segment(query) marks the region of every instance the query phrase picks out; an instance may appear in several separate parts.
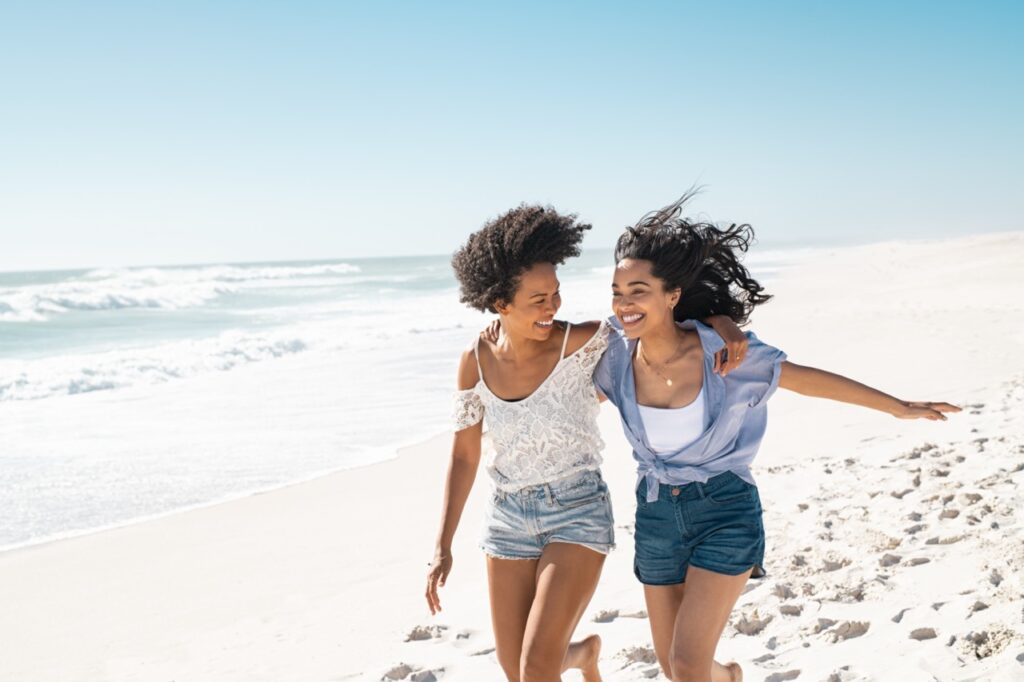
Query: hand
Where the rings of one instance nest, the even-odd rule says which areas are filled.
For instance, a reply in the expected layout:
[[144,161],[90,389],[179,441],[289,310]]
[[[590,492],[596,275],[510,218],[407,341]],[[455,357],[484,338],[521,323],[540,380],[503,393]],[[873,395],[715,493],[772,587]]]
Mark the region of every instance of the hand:
[[725,315],[715,315],[708,320],[713,329],[718,333],[725,343],[726,347],[715,355],[714,371],[722,376],[725,376],[740,365],[745,357],[749,344],[747,337],[739,328],[732,319]]
[[960,407],[944,402],[940,403],[930,402],[907,402],[903,401],[901,407],[894,414],[897,418],[906,419],[923,419],[947,421],[946,412],[953,413],[962,411]]
[[441,609],[438,593],[438,587],[443,587],[451,570],[453,560],[451,554],[437,554],[431,564],[427,579],[427,587],[425,595],[432,615],[436,615]]
[[491,343],[497,343],[500,335],[501,326],[500,319],[496,318],[482,331],[480,335],[482,339]]

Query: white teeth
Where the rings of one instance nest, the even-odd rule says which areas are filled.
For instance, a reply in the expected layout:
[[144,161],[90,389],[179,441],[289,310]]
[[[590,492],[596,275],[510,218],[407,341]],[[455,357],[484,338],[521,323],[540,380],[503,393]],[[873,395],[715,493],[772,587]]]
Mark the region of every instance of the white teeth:
[[553,325],[553,320],[549,320],[551,321],[543,322],[539,322],[535,323],[539,326],[545,327],[549,327]]
[[631,323],[637,321],[644,316],[641,314],[633,314],[629,315],[624,315],[622,318],[624,322]]

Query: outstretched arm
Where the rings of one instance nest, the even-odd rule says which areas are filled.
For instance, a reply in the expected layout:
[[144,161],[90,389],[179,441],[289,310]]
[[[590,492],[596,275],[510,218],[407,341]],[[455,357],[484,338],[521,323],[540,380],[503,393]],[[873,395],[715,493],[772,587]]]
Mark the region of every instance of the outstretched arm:
[[840,375],[816,368],[803,366],[786,361],[782,363],[779,386],[807,396],[825,398],[862,406],[888,413],[898,418],[908,419],[923,418],[933,420],[946,420],[945,412],[958,412],[962,409],[946,402],[911,402],[901,400],[876,389]]

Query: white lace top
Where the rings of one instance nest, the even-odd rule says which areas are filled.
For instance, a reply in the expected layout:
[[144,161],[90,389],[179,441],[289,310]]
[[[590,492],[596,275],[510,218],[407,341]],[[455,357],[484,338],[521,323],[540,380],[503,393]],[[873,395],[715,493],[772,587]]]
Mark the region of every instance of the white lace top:
[[[596,421],[599,410],[598,396],[591,376],[608,344],[609,326],[603,321],[596,333],[577,351],[566,357],[564,341],[560,360],[551,373],[533,393],[519,401],[505,401],[493,394],[484,382],[477,350],[478,382],[473,388],[456,392],[453,413],[454,430],[459,431],[485,419],[490,439],[485,455],[485,466],[496,486],[502,490],[511,491],[556,480],[580,471],[598,469],[602,461],[600,453],[604,446]],[[567,326],[565,337],[567,343],[570,330]]]

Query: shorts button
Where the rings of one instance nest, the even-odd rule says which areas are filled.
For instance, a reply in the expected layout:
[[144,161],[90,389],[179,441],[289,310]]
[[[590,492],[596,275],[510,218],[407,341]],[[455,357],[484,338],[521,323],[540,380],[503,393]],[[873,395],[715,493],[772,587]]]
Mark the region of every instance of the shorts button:
[[671,489],[671,493],[673,496],[677,496],[681,493],[680,488],[676,487],[675,487]]

